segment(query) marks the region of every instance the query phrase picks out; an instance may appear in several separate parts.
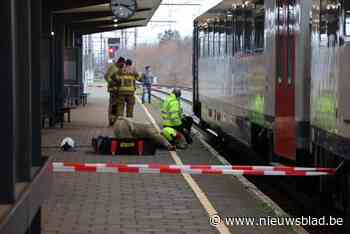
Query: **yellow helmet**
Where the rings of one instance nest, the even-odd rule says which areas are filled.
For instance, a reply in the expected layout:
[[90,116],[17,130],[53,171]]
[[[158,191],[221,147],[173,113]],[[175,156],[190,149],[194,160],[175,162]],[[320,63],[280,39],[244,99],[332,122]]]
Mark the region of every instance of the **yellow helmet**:
[[174,129],[170,127],[167,127],[163,128],[162,132],[164,137],[169,141],[171,142],[171,141],[175,140],[177,133],[178,132]]

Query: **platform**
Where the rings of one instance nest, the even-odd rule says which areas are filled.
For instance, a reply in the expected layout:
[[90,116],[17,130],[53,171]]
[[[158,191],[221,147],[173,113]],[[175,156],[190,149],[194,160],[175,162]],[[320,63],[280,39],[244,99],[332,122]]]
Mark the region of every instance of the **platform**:
[[[202,233],[220,233],[217,229],[210,225],[207,211],[182,175],[152,174],[121,174],[55,173],[52,195],[49,201],[44,205],[43,214],[43,234],[83,234],[152,233],[162,234],[179,233]],[[85,162],[114,162],[130,164],[156,163],[167,164],[176,164],[169,152],[164,150],[158,150],[156,156],[100,156],[93,154],[90,146],[91,138],[100,135],[112,135],[112,129],[107,126],[107,117],[106,113],[108,100],[103,88],[92,93],[87,106],[72,110],[72,121],[62,129],[45,129],[42,134],[43,154],[54,156],[54,161]],[[206,196],[221,217],[232,216],[267,217],[276,215],[271,208],[262,201],[243,184],[237,177],[229,176],[216,176],[195,175],[191,176]],[[188,150],[176,152],[184,164],[222,164],[197,138]],[[228,227],[228,233],[295,233],[291,227],[272,226],[268,227],[246,226]],[[75,152],[62,152],[54,147],[66,136],[73,137],[81,147]],[[135,109],[135,120],[151,122],[139,102]],[[157,122],[159,114],[156,104],[146,105]]]

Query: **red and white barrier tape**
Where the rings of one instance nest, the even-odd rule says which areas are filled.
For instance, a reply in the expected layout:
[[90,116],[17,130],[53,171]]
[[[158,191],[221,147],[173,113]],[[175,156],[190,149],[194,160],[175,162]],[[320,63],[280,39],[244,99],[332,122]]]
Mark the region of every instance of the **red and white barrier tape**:
[[107,173],[138,173],[143,174],[150,173],[183,174],[195,174],[218,175],[244,175],[267,176],[317,176],[334,175],[336,170],[329,168],[312,168],[290,167],[286,167],[242,166],[233,166],[211,165],[172,165],[150,164],[133,164],[129,165],[123,164],[105,164],[63,163],[59,162],[57,163],[53,163],[53,172],[84,172]]

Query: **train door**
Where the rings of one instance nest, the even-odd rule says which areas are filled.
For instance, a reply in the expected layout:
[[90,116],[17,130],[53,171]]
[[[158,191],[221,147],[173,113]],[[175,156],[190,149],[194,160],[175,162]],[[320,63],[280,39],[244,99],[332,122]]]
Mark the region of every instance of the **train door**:
[[275,103],[275,116],[274,139],[274,148],[275,154],[283,158],[291,160],[295,160],[296,156],[296,131],[295,108],[295,88],[294,84],[295,74],[295,36],[293,31],[295,22],[294,20],[295,0],[276,0],[277,6],[277,24],[276,47],[276,73],[277,75]]
[[193,89],[193,113],[199,118],[201,118],[201,107],[199,97],[199,92],[198,71],[198,66],[200,51],[199,51],[203,44],[199,37],[199,30],[197,22],[194,23],[193,40],[193,48],[192,59],[192,63]]

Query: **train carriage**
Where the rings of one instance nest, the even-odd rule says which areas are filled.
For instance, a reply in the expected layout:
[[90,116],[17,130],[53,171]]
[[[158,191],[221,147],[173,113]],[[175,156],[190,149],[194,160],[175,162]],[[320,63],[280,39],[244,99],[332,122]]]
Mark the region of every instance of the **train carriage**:
[[349,61],[350,57],[350,1],[334,1],[313,1],[312,14],[312,34],[311,38],[312,48],[312,60],[311,75],[312,79],[311,92],[311,114],[310,119],[311,123],[312,141],[314,147],[316,147],[316,156],[318,161],[323,161],[322,156],[319,155],[319,151],[326,150],[322,154],[328,155],[333,158],[350,159],[350,107],[349,103],[350,99],[350,81],[349,77],[350,71]]
[[[341,167],[348,168],[348,160],[350,156],[350,81],[350,68],[348,64],[350,57],[350,0],[222,0],[196,18],[194,22],[193,83],[194,112],[200,120],[218,134],[232,137],[257,152],[264,163],[278,162],[306,166]],[[328,194],[345,209],[348,207],[348,175],[329,179],[321,179],[318,190]]]
[[297,151],[304,151],[308,148],[309,90],[310,79],[309,68],[309,53],[305,52],[310,44],[309,22],[308,11],[311,7],[310,1],[261,0],[257,1],[240,1],[223,1],[197,18],[195,22],[196,39],[197,71],[194,75],[198,94],[195,98],[195,102],[200,106],[200,111],[196,110],[201,119],[248,145],[253,146],[259,136],[255,133],[263,131],[272,133],[263,135],[266,141],[273,145],[274,151],[280,158],[296,161]]

